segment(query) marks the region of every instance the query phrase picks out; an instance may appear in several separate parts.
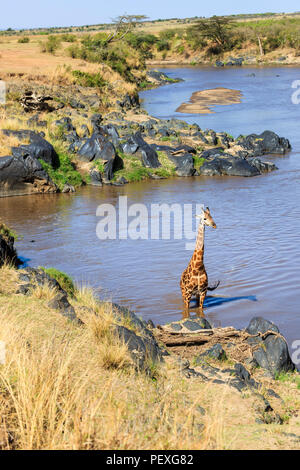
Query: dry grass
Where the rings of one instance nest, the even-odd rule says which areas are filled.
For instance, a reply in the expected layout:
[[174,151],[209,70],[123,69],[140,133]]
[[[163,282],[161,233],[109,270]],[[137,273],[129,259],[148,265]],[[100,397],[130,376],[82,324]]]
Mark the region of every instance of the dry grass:
[[[11,147],[17,147],[20,145],[29,143],[29,139],[28,138],[20,139],[15,136],[8,136],[4,135],[0,130],[0,157],[5,156],[11,155]],[[1,122],[0,125],[1,127]],[[8,128],[10,127],[5,127]]]
[[[5,449],[224,449],[249,448],[291,448],[296,446],[291,439],[283,435],[282,429],[295,432],[295,425],[259,425],[255,423],[255,413],[250,399],[242,397],[238,392],[227,386],[219,386],[194,379],[188,380],[181,375],[173,358],[168,358],[164,364],[156,367],[155,380],[132,369],[125,345],[114,340],[110,333],[113,315],[110,304],[96,304],[91,291],[87,288],[81,289],[72,302],[77,312],[85,322],[84,327],[74,324],[47,306],[47,299],[39,295],[25,296],[13,294],[12,286],[16,280],[16,271],[8,266],[0,268],[0,339],[6,343],[6,363],[0,366],[0,448]],[[296,404],[289,386],[290,407]],[[204,416],[200,407],[205,409]]]

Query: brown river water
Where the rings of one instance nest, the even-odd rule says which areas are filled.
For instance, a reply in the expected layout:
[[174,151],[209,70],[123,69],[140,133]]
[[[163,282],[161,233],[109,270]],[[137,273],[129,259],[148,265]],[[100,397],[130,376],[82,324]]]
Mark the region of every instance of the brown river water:
[[[23,236],[17,243],[18,251],[28,265],[35,266],[52,266],[69,273],[77,282],[92,285],[101,298],[111,299],[133,309],[145,319],[151,318],[156,324],[181,319],[183,309],[179,284],[181,274],[189,262],[192,252],[185,249],[186,240],[104,240],[99,240],[96,235],[97,218],[96,211],[99,204],[109,203],[117,207],[120,194],[128,196],[128,204],[143,203],[149,208],[152,203],[202,203],[209,206],[217,226],[216,230],[207,228],[205,235],[205,264],[210,283],[220,279],[220,286],[205,301],[205,315],[215,325],[245,327],[253,316],[262,316],[276,323],[291,345],[294,340],[300,339],[300,312],[299,303],[300,273],[299,265],[300,253],[300,155],[299,106],[292,105],[286,100],[286,111],[282,94],[289,93],[277,77],[277,69],[272,69],[272,80],[278,86],[277,91],[271,85],[268,91],[273,112],[265,111],[270,120],[263,119],[258,88],[256,97],[253,82],[248,86],[240,81],[250,70],[230,71],[225,77],[216,69],[171,69],[170,75],[185,77],[185,82],[144,93],[145,107],[154,115],[160,116],[162,100],[167,99],[170,110],[163,109],[164,117],[172,117],[178,104],[167,95],[177,92],[180,96],[176,99],[181,102],[198,89],[202,73],[210,73],[212,86],[229,86],[241,89],[244,95],[244,103],[225,107],[210,116],[192,117],[191,122],[198,122],[202,128],[224,129],[234,135],[271,129],[289,138],[294,150],[286,156],[268,156],[279,168],[277,172],[253,178],[227,177],[205,177],[179,178],[130,184],[122,187],[85,187],[73,194],[41,195],[5,198],[0,199],[0,216],[10,227]],[[280,68],[280,72],[290,88],[290,82],[300,76],[298,69]],[[258,75],[261,69],[249,69]],[[244,116],[244,121],[236,116],[237,112]],[[281,121],[276,113],[281,113]],[[190,118],[178,115],[181,119]]]

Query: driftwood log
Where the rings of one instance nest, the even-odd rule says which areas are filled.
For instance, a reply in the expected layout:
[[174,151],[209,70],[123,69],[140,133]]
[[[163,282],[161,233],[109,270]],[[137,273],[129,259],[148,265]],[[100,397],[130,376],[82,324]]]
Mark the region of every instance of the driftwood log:
[[232,327],[219,328],[209,329],[204,329],[195,333],[181,333],[168,331],[161,327],[159,330],[161,333],[158,332],[158,336],[163,342],[167,347],[178,346],[191,345],[204,344],[209,342],[213,339],[217,341],[226,340],[235,337],[241,337],[241,331],[236,329]]
[[47,96],[39,95],[35,93],[32,91],[28,91],[24,93],[24,94],[20,99],[21,106],[22,106],[25,112],[40,111],[45,111],[50,112],[54,110],[55,109],[46,102],[54,99],[50,96]]

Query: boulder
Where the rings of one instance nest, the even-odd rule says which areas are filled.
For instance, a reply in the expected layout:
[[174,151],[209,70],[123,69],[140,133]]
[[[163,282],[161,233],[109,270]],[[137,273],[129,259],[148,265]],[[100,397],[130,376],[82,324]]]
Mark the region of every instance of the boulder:
[[40,286],[47,284],[53,289],[55,289],[59,292],[66,293],[61,287],[57,280],[52,277],[46,273],[43,269],[37,268],[28,267],[23,269],[19,274],[19,280],[26,283],[27,285],[31,285],[36,284]]
[[93,114],[90,120],[93,131],[94,132],[99,132],[99,130],[101,123],[103,119],[101,114],[97,113],[96,113],[94,114]]
[[5,227],[1,224],[0,225],[0,267],[6,262],[8,262],[16,266],[20,264],[17,255],[16,251],[14,247],[14,237],[6,233]]
[[125,144],[123,144],[122,149],[124,153],[131,154],[139,153],[141,157],[142,162],[145,167],[152,168],[157,168],[161,166],[156,152],[143,138],[140,132],[136,132],[135,134],[131,136]]
[[123,112],[123,110],[125,111],[129,110],[133,108],[139,108],[140,104],[139,102],[139,98],[138,94],[130,95],[128,93],[122,97],[122,99],[117,101],[116,103]]
[[58,120],[55,121],[52,125],[52,127],[60,128],[61,129],[65,132],[69,132],[76,131],[75,127],[73,125],[70,117],[63,117],[62,119]]
[[77,316],[73,307],[69,302],[66,293],[61,291],[56,294],[56,295],[53,300],[51,300],[48,304],[49,307],[58,311],[64,316],[68,319],[72,321],[76,321],[78,323],[82,323]]
[[201,153],[199,156],[202,158],[208,159],[209,157],[217,155],[222,155],[224,151],[224,148],[222,147],[214,147],[216,148],[209,149],[202,152]]
[[175,171],[177,176],[185,177],[189,176],[193,176],[195,173],[194,162],[193,157],[191,154],[187,153],[185,155],[179,156],[169,155],[169,159],[175,164]]
[[29,154],[24,152],[18,157],[13,156],[1,157],[0,160],[0,196],[27,194],[38,192],[57,192],[57,186],[52,181],[47,173],[43,168],[40,162]]
[[25,155],[29,155],[37,159],[41,159],[54,168],[57,168],[59,165],[59,160],[58,156],[53,147],[48,141],[43,138],[44,133],[37,133],[33,131],[29,130],[17,130],[19,131],[3,129],[2,133],[9,136],[12,135],[20,139],[29,138],[30,144],[12,148],[12,154],[16,157],[24,156]]
[[259,135],[255,134],[251,134],[245,137],[238,137],[238,144],[245,149],[249,151],[249,156],[259,156],[267,154],[284,154],[292,148],[288,139],[280,137],[275,133],[267,130]]
[[235,176],[240,176],[247,177],[260,175],[260,171],[258,170],[256,166],[251,165],[246,159],[241,158],[223,154],[222,156],[218,156],[214,158],[203,163],[199,170],[201,175],[210,176],[222,175]]
[[135,364],[138,369],[147,369],[147,361],[150,361],[150,363],[154,363],[162,360],[162,352],[155,340],[148,337],[143,337],[138,335],[133,331],[123,326],[118,325],[114,325],[112,328],[114,334],[122,341],[126,344],[130,354]]
[[63,186],[62,193],[72,193],[76,192],[75,187],[72,185],[68,183],[67,183]]
[[280,334],[278,327],[271,322],[261,317],[253,317],[245,331],[254,336],[246,339],[253,348],[253,357],[260,366],[268,371],[273,375],[277,373],[295,370],[295,366],[292,361],[289,354],[288,346],[285,339]]
[[225,360],[227,357],[225,352],[221,344],[219,343],[217,343],[210,348],[200,355],[200,357],[205,357],[210,358],[216,360]]
[[264,173],[273,171],[278,169],[278,168],[274,163],[270,162],[263,162],[258,158],[254,158],[254,159],[249,161],[250,164],[258,169],[260,173]]
[[116,127],[111,124],[107,124],[99,127],[100,132],[102,132],[104,136],[108,138],[108,140],[111,140],[115,147],[117,147],[119,143],[120,137]]
[[100,172],[95,168],[93,168],[92,170],[91,168],[89,175],[90,173],[90,184],[94,186],[98,186],[102,187],[103,186],[102,181],[102,177]]
[[117,155],[114,145],[109,141],[102,134],[98,133],[94,133],[91,137],[86,140],[81,147],[78,152],[78,157],[80,160],[88,162],[98,160],[103,160],[105,168],[105,176],[107,180],[111,180],[113,176],[113,172],[123,167],[123,162],[121,158]]

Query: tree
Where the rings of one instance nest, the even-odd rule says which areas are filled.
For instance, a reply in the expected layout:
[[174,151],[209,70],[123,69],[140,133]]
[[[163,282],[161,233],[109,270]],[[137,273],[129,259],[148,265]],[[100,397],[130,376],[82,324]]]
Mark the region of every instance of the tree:
[[214,42],[223,49],[227,48],[229,44],[230,35],[229,34],[231,27],[231,19],[229,18],[218,16],[212,16],[211,18],[198,20],[196,25],[192,26],[194,30],[201,33],[202,36]]
[[117,41],[121,40],[130,32],[136,27],[139,22],[145,21],[148,17],[144,15],[129,15],[125,14],[116,18],[112,21],[115,26],[114,31],[110,33],[106,40],[105,39],[106,44]]

